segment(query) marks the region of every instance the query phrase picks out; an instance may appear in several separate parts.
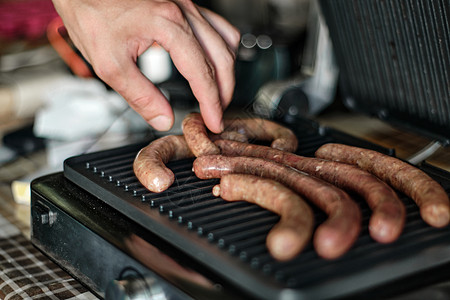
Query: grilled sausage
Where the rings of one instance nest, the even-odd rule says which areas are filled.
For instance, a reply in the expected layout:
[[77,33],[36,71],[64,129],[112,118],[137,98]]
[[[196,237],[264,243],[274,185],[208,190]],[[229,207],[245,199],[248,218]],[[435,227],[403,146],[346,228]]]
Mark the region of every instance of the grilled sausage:
[[377,241],[383,243],[388,243],[397,239],[403,230],[406,217],[406,212],[404,206],[393,189],[384,182],[371,174],[355,166],[337,162],[324,160],[316,158],[304,157],[268,147],[231,141],[219,140],[214,143],[220,148],[222,155],[235,156],[242,156],[257,157],[275,161],[290,166],[326,181],[339,187],[356,193],[362,196],[366,201],[373,212],[370,220],[369,229],[371,236]]
[[[224,120],[225,128],[222,138],[237,140],[252,139],[272,142],[271,147],[286,151],[293,152],[297,149],[298,141],[294,133],[289,129],[269,120],[254,118],[247,119],[228,119]],[[205,155],[215,155],[220,153],[220,150],[216,147],[211,139],[201,116],[199,113],[191,113],[185,117],[182,123],[182,128],[186,141],[194,155],[198,157]],[[225,132],[232,132],[229,135]]]
[[140,150],[135,159],[133,165],[134,172],[139,181],[148,189],[153,192],[162,192],[172,185],[174,181],[174,173],[164,165],[171,160],[183,159],[184,158],[193,157],[193,154],[190,150],[183,136],[169,135],[153,141],[147,146]]
[[199,113],[194,112],[189,114],[183,119],[182,126],[182,130],[186,141],[193,154],[197,157],[205,155],[210,155],[219,154],[220,151],[211,140],[208,135],[207,129],[202,117]]
[[298,140],[294,133],[289,129],[272,121],[258,118],[251,118],[243,119],[237,118],[235,119],[230,119],[224,120],[225,127],[225,131],[236,131],[244,134],[248,139],[252,139],[264,141],[271,141],[271,147],[277,149],[289,152],[296,152],[298,145]]
[[211,140],[211,141],[222,140],[226,140],[242,142],[248,142],[248,137],[243,134],[236,131],[225,131],[220,134],[212,134],[212,132],[209,136]]
[[198,157],[194,162],[193,167],[194,172],[200,179],[219,178],[226,174],[235,173],[255,175],[275,180],[285,185],[309,200],[328,215],[328,219],[318,227],[314,236],[314,245],[317,252],[320,256],[330,259],[336,258],[345,253],[353,244],[357,238],[361,227],[361,213],[358,207],[345,192],[332,185],[287,166],[271,161],[258,158],[242,157],[228,157],[220,155]]
[[422,218],[430,225],[436,227],[443,227],[449,224],[450,220],[450,205],[449,198],[442,186],[421,170],[396,158],[371,150],[339,144],[325,144],[316,151],[316,156],[322,158],[356,165],[365,170],[373,174],[413,199],[419,207]]
[[220,181],[220,185],[213,186],[213,195],[219,196],[228,201],[235,201],[244,200],[258,205],[279,215],[281,220],[271,230],[267,236],[266,243],[268,250],[275,259],[285,261],[293,258],[300,253],[309,241],[312,235],[314,223],[314,217],[311,209],[307,203],[298,195],[290,189],[276,181],[251,175],[239,174],[229,174],[223,176]]

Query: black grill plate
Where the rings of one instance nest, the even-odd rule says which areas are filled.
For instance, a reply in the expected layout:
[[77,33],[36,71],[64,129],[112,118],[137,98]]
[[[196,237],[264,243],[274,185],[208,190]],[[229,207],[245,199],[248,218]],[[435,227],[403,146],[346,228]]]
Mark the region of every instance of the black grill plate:
[[[150,192],[141,186],[134,175],[132,165],[135,155],[146,143],[69,158],[65,162],[64,174],[67,178],[180,250],[221,277],[258,298],[271,299],[318,299],[353,295],[382,286],[391,286],[403,278],[403,287],[414,281],[408,279],[438,267],[446,266],[450,270],[450,228],[437,229],[427,226],[421,219],[416,205],[407,197],[400,195],[407,208],[407,223],[403,234],[395,243],[384,245],[374,242],[368,234],[367,227],[370,211],[365,203],[356,198],[363,212],[365,229],[352,249],[341,258],[330,261],[319,258],[310,244],[297,258],[287,262],[277,262],[269,254],[265,246],[265,238],[269,230],[279,220],[277,216],[252,204],[241,202],[229,203],[212,195],[211,189],[219,180],[199,180],[192,172],[192,159],[176,161],[168,164],[176,176],[175,184],[166,191],[158,194]],[[302,121],[292,127],[299,139],[299,155],[311,156],[318,147],[327,142],[336,142],[374,149],[391,155],[393,151],[352,137],[335,130],[320,128],[315,124]],[[425,164],[421,168],[444,186],[448,193],[450,189],[449,173]],[[316,210],[316,219],[319,224],[325,217],[322,212]],[[433,275],[437,278],[448,275],[441,272]]]

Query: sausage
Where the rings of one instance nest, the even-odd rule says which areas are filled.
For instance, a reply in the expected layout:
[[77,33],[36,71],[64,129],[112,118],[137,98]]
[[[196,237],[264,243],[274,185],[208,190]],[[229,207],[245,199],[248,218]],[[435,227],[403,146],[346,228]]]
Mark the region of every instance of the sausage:
[[271,141],[271,147],[277,149],[289,152],[296,152],[298,145],[298,140],[295,134],[289,129],[272,121],[258,118],[247,118],[245,119],[237,118],[235,119],[228,119],[224,120],[225,131],[236,131],[242,133],[247,136],[248,139],[252,139],[264,141]]
[[351,200],[348,194],[334,186],[321,180],[298,171],[290,167],[271,161],[259,158],[243,157],[228,157],[221,155],[213,155],[200,157],[194,160],[193,169],[197,177],[201,179],[218,178],[230,173],[249,174],[272,179],[278,181],[307,199],[328,215],[328,219],[318,227],[314,235],[313,242],[316,250],[319,255],[325,258],[330,259],[337,258],[343,254],[353,245],[359,234],[361,227],[361,213],[356,203]]
[[207,129],[202,117],[199,113],[194,112],[189,114],[183,119],[182,126],[182,130],[187,144],[191,150],[193,154],[197,157],[205,155],[213,155],[221,153],[218,148],[211,140],[208,135]]
[[174,175],[172,171],[164,165],[171,160],[174,160],[193,157],[193,154],[190,150],[183,136],[175,135],[169,135],[153,141],[150,144],[139,151],[134,161],[133,166],[134,173],[143,186],[153,192],[162,192],[172,185],[174,181]]
[[248,143],[248,137],[243,134],[236,131],[225,131],[220,134],[215,134],[211,133],[209,136],[211,140],[211,141],[215,142],[217,140],[228,140]]
[[305,157],[263,146],[222,140],[219,140],[214,143],[220,148],[222,155],[235,156],[242,156],[257,157],[275,161],[292,167],[321,179],[337,186],[345,190],[351,191],[362,196],[366,201],[372,210],[372,214],[369,225],[369,230],[372,237],[377,241],[383,243],[387,243],[395,241],[400,235],[404,227],[406,216],[406,210],[404,206],[393,189],[384,182],[371,174],[355,166],[316,158]]
[[450,203],[448,195],[439,183],[434,180],[421,170],[399,159],[371,150],[339,144],[325,144],[316,151],[316,157],[342,162],[355,165],[373,174],[408,196],[416,202],[420,210],[421,215],[425,222],[434,227],[444,227],[448,225],[450,221]]
[[312,210],[306,202],[298,195],[290,189],[276,181],[259,177],[253,175],[239,174],[230,174],[222,176],[220,184],[213,187],[213,195],[219,196],[228,201],[237,201],[244,200],[258,205],[279,215],[281,220],[271,229],[266,239],[266,244],[269,251],[274,258],[281,261],[289,260],[293,258],[302,251],[311,238],[314,224],[314,218]]
[[[244,141],[248,139],[252,139],[264,141],[271,141],[271,147],[286,151],[293,152],[297,149],[298,141],[294,133],[289,129],[271,121],[257,118],[250,118],[246,119],[224,119],[225,129],[221,136],[223,138],[235,140]],[[213,136],[210,136],[204,123],[202,116],[198,113],[194,112],[187,115],[182,122],[182,130],[185,137],[186,141],[194,155],[198,157],[205,155],[215,155],[220,154],[220,150],[214,144],[212,140],[217,139]]]

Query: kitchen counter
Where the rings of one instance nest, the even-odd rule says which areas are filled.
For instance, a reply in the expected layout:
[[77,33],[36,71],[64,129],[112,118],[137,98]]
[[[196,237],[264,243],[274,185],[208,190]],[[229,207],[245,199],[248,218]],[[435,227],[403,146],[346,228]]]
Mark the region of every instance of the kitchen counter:
[[[348,112],[337,111],[326,113],[316,118],[320,124],[340,130],[354,136],[361,138],[388,148],[393,148],[396,152],[396,156],[402,159],[407,159],[429,145],[433,141],[418,135],[398,129],[389,125],[382,121],[362,115]],[[428,163],[450,172],[450,148],[439,147],[434,154],[426,159]]]

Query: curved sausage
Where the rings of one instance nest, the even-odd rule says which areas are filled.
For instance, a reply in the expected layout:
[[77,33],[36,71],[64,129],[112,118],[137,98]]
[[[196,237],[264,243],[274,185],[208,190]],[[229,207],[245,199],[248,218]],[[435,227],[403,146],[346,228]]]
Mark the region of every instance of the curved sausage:
[[396,158],[371,150],[339,144],[325,144],[316,151],[316,156],[322,158],[356,165],[365,170],[373,174],[413,199],[419,207],[422,218],[430,225],[436,227],[443,227],[448,225],[450,221],[450,205],[449,198],[442,186],[421,170]]
[[228,119],[224,120],[225,131],[236,131],[244,134],[248,139],[252,139],[266,141],[271,141],[271,147],[277,149],[289,152],[296,152],[298,145],[298,140],[294,133],[288,128],[269,120],[258,118],[249,118],[245,119],[238,118],[234,119]]
[[312,210],[302,198],[290,189],[280,183],[273,180],[245,174],[229,174],[222,177],[219,185],[214,186],[213,193],[215,196],[219,196],[228,201],[237,201],[244,200],[258,205],[279,215],[280,221],[271,230],[267,236],[266,243],[268,250],[275,259],[285,261],[293,258],[302,251],[311,238],[314,224],[314,218]]
[[194,162],[193,167],[194,172],[200,179],[219,178],[226,174],[235,173],[248,174],[255,175],[275,180],[285,185],[309,200],[328,215],[327,220],[318,227],[314,236],[314,245],[317,252],[320,256],[330,259],[336,258],[343,254],[353,245],[359,234],[361,227],[361,213],[356,203],[352,201],[348,195],[343,191],[332,185],[287,166],[271,161],[258,158],[244,157],[228,157],[220,155],[198,157]]
[[208,132],[206,126],[200,113],[194,112],[189,114],[183,119],[182,126],[182,130],[187,144],[196,158],[205,155],[210,155],[219,154],[220,150],[214,144],[208,136]]
[[406,216],[406,211],[404,206],[393,189],[384,182],[371,174],[355,166],[337,162],[324,160],[316,158],[305,157],[274,149],[269,147],[231,141],[219,140],[214,143],[220,148],[222,155],[235,156],[242,156],[257,157],[272,160],[290,166],[326,181],[339,187],[356,193],[360,195],[365,199],[372,211],[369,227],[370,234],[377,242],[386,243],[392,242],[399,237],[404,227]]
[[153,192],[162,192],[172,185],[174,181],[174,175],[172,171],[164,165],[171,160],[174,160],[193,157],[193,154],[190,150],[183,136],[169,135],[153,141],[147,146],[140,150],[135,159],[133,165],[134,172],[139,181],[148,189]]
[[[271,141],[271,147],[286,151],[293,152],[297,149],[298,141],[295,135],[291,130],[276,123],[268,120],[256,118],[242,119],[224,119],[225,129],[221,136],[222,138],[243,141],[251,139],[267,141]],[[182,122],[182,128],[186,141],[194,155],[198,157],[205,155],[215,155],[220,154],[220,150],[215,146],[208,133],[202,117],[199,113],[195,112],[187,115]],[[213,136],[213,140],[217,139]]]

